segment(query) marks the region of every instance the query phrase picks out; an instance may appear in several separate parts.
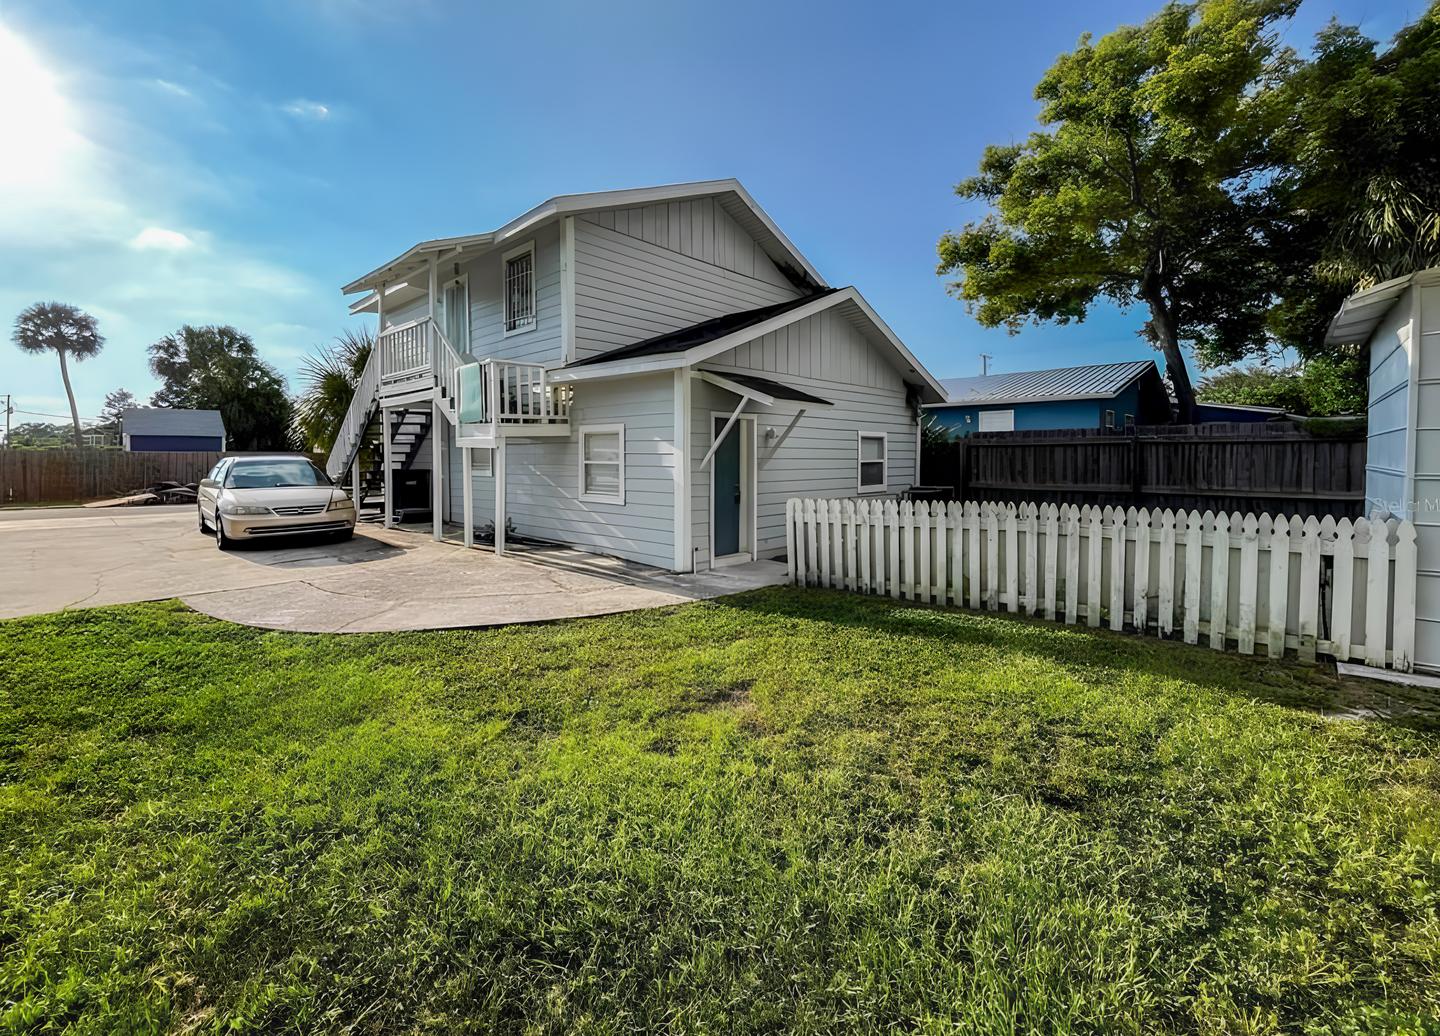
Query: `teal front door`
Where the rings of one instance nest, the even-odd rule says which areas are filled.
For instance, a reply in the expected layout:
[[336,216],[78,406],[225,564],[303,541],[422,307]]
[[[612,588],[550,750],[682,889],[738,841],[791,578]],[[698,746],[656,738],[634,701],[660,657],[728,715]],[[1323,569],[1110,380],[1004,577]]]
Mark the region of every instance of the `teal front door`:
[[[713,536],[715,557],[721,557],[737,554],[741,551],[742,464],[741,430],[744,423],[736,421],[716,451],[713,460]],[[727,418],[715,418],[713,434],[719,437],[725,426]]]

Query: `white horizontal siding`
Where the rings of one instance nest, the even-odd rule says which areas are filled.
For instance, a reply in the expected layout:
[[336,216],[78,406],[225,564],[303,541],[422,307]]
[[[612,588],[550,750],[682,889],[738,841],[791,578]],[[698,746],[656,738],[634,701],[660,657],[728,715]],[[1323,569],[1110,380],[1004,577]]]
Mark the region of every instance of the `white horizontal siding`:
[[[555,223],[537,230],[533,237],[521,236],[461,266],[461,272],[468,274],[471,318],[471,353],[478,359],[495,357],[526,362],[557,364],[561,361],[561,319],[560,230]],[[503,323],[503,253],[531,241],[535,242],[535,265],[537,320],[533,329],[506,336]]]
[[[643,209],[593,214],[575,220],[576,355],[581,358],[720,316],[798,298],[799,292],[784,279],[757,244],[720,209],[710,206],[725,222],[726,234],[696,240],[667,223],[657,230],[652,220],[650,239],[629,233],[633,220],[627,213],[640,213],[638,230],[644,231]],[[731,231],[744,237],[749,250],[716,242],[729,239]],[[758,277],[733,267],[769,271]],[[667,211],[677,206],[651,206]]]
[[[779,400],[772,406],[748,405],[745,412],[756,416],[758,447],[756,545],[760,557],[778,557],[785,549],[785,501],[791,497],[846,497],[858,494],[858,433],[884,433],[887,438],[887,489],[896,494],[916,482],[915,421],[903,380],[884,355],[843,316],[831,310],[798,322],[705,362],[704,369],[753,373],[769,376],[832,402],[833,407],[810,405],[796,421],[801,404]],[[695,383],[691,415],[692,501],[692,535],[699,567],[709,563],[710,473],[698,466],[713,442],[712,412],[730,413],[738,397],[707,383]],[[775,439],[767,442],[766,429],[775,428]]]
[[[563,439],[510,439],[507,443],[507,512],[517,535],[561,543],[669,569],[673,566],[674,516],[673,378],[669,373],[578,384],[571,407],[571,435]],[[609,504],[579,500],[578,429],[586,424],[623,424],[625,428],[625,504]],[[485,499],[487,520],[493,519],[493,479],[486,480],[490,496]]]

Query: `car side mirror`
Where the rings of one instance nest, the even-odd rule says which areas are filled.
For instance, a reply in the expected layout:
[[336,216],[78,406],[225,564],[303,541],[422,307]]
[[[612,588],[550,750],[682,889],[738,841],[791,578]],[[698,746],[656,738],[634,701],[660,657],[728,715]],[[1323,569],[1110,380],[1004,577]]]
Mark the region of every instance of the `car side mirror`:
[[217,481],[208,477],[201,480],[199,484],[200,486],[208,488],[213,488],[218,485]]

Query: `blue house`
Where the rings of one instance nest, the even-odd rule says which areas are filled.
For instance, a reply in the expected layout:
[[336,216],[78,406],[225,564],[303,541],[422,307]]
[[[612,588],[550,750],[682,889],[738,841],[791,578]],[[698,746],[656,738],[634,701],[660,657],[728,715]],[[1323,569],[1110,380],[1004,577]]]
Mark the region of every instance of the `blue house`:
[[940,380],[947,396],[946,402],[924,405],[932,421],[956,437],[976,432],[1121,427],[1170,423],[1171,414],[1168,394],[1153,360],[998,374],[988,376]]
[[129,452],[224,452],[226,435],[221,413],[216,410],[197,410],[162,408],[129,408],[122,412],[121,425],[124,451]]

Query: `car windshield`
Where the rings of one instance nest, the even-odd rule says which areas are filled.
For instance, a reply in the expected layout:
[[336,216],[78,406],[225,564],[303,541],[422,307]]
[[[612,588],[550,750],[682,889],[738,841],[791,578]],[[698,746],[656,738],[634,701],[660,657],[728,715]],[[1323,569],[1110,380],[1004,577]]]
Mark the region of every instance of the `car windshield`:
[[225,481],[225,487],[241,489],[326,486],[331,484],[327,476],[309,461],[302,458],[279,458],[267,460],[242,460],[234,463]]

